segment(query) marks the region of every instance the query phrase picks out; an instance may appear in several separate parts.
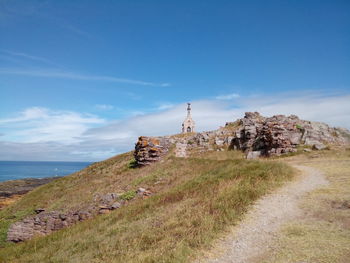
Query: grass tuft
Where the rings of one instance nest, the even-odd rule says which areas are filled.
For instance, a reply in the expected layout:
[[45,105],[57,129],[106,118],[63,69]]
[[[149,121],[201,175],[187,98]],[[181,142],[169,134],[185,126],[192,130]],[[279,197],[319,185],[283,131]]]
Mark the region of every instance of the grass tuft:
[[136,192],[132,190],[128,191],[120,195],[119,198],[122,200],[128,201],[132,199],[136,196]]

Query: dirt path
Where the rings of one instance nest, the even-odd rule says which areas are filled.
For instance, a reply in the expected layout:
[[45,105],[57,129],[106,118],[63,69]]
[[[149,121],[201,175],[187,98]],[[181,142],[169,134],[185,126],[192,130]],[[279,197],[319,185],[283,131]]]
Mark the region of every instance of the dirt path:
[[217,250],[220,255],[211,255],[207,259],[202,259],[196,262],[214,263],[213,262],[247,263],[258,256],[263,254],[270,246],[279,227],[284,223],[302,216],[302,210],[298,207],[299,199],[305,194],[328,183],[323,173],[314,168],[303,166],[295,166],[294,167],[302,171],[302,175],[297,180],[290,183],[273,193],[262,198],[255,204],[242,222],[232,230],[232,234],[220,241],[215,246],[213,250],[217,254]]

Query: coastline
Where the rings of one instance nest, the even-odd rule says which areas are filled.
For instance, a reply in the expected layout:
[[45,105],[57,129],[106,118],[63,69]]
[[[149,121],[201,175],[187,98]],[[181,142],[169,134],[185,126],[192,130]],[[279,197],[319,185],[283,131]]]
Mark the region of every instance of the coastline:
[[27,178],[0,182],[0,210],[9,205],[15,202],[21,198],[24,195],[34,189],[40,186],[51,182],[52,181],[62,177],[63,176],[54,176],[56,177],[34,178]]

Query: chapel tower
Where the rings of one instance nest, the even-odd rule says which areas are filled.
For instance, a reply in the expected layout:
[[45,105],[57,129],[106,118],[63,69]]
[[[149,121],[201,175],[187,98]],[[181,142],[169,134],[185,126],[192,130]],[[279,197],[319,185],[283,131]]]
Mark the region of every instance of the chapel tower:
[[195,123],[192,118],[191,115],[191,105],[190,103],[186,103],[188,104],[187,111],[187,116],[183,123],[182,124],[182,133],[187,133],[196,131],[195,130]]

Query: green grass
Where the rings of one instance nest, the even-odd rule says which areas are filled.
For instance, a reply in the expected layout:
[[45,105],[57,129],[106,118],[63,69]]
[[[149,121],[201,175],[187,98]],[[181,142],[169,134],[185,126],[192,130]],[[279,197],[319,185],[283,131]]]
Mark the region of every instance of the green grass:
[[[130,169],[127,164],[131,161],[130,155],[120,156],[95,165],[95,167],[66,179],[69,183],[63,191],[67,193],[79,189],[75,186],[83,182],[88,185],[79,194],[69,195],[70,203],[77,205],[83,200],[90,200],[96,188],[105,191],[110,191],[112,187],[121,189],[123,192],[134,191],[137,186],[151,189],[153,195],[145,200],[134,198],[128,205],[110,213],[83,222],[45,237],[39,237],[27,242],[10,245],[0,250],[0,259],[4,262],[167,262],[188,262],[196,252],[206,247],[229,226],[238,222],[242,215],[255,200],[292,177],[294,171],[287,164],[267,161],[250,161],[238,158],[235,153],[212,152],[207,156],[186,159],[170,157],[163,162],[139,169]],[[63,197],[55,192],[63,189],[54,185],[46,185],[37,190],[38,199],[33,199],[42,206],[44,201],[39,202],[39,196],[49,190],[53,194],[47,206],[63,208]],[[99,170],[102,166],[105,173],[109,174],[111,167],[120,167],[109,175],[103,174],[98,178],[88,175],[91,169]],[[23,208],[21,204],[16,204],[1,213],[3,219],[18,209]],[[33,198],[25,196],[20,202],[31,203]]]
[[128,168],[137,168],[137,161],[133,158],[128,164]]
[[131,190],[129,191],[128,191],[120,195],[119,198],[122,200],[128,201],[132,199],[136,196],[136,191]]

